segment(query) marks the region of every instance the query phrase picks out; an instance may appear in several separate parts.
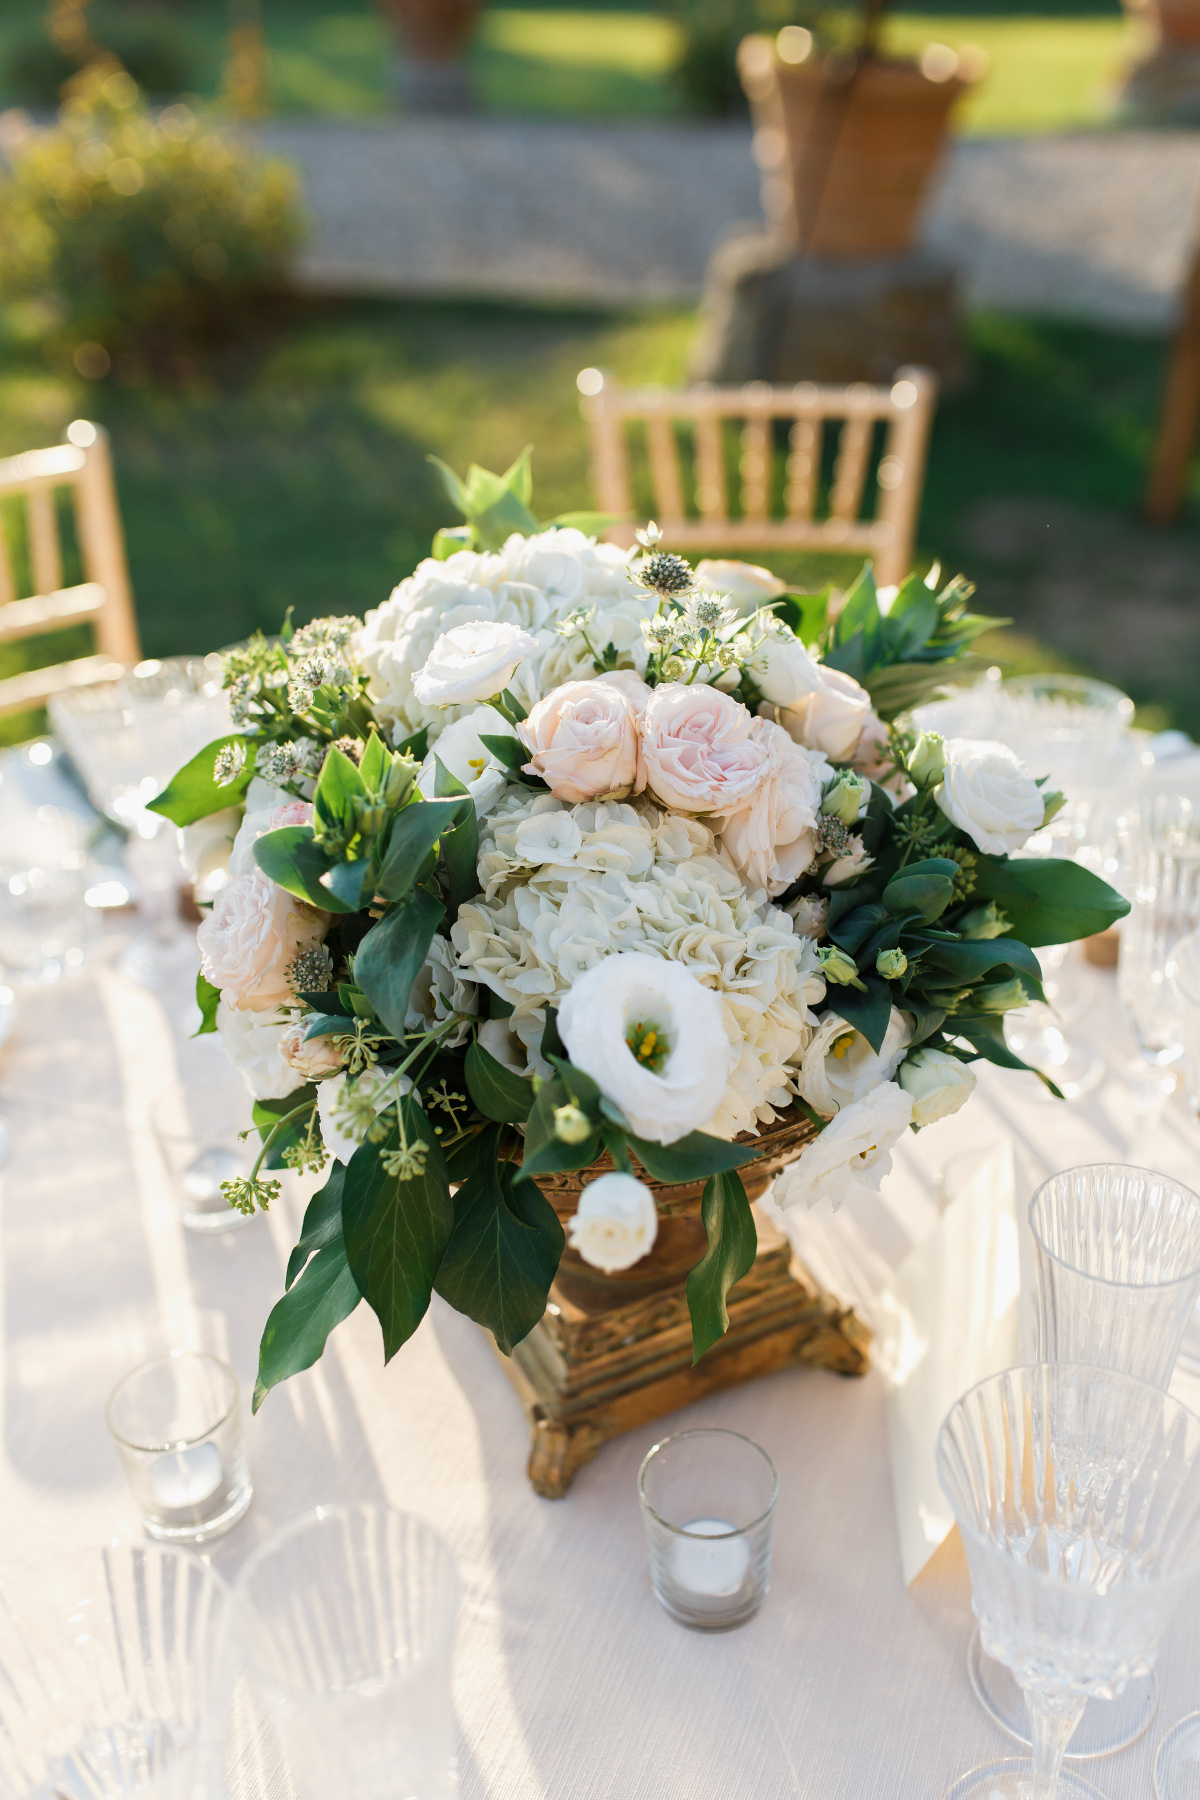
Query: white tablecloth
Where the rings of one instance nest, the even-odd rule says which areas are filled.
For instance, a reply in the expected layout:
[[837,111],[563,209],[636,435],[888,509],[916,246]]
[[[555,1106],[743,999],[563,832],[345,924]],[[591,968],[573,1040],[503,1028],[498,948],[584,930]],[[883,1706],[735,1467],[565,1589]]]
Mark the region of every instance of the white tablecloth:
[[[266,1532],[320,1502],[385,1500],[429,1518],[454,1545],[464,1586],[454,1669],[464,1798],[486,1800],[875,1800],[937,1796],[958,1772],[1012,1748],[973,1702],[963,1657],[971,1626],[968,1581],[953,1537],[909,1590],[901,1579],[881,1381],[796,1369],[713,1398],[607,1445],[560,1503],[538,1499],[525,1481],[526,1429],[519,1405],[484,1335],[437,1299],[417,1334],[385,1370],[378,1327],[365,1306],[335,1334],[322,1363],[274,1392],[247,1430],[256,1494],[249,1516],[211,1551],[213,1564],[230,1577]],[[270,1215],[240,1232],[204,1240],[183,1231],[146,1124],[147,1102],[174,1074],[217,1052],[211,1042],[190,1043],[186,994],[163,1000],[125,984],[105,961],[71,985],[23,1001],[17,1031],[0,1056],[0,1109],[13,1125],[14,1156],[3,1174],[3,1448],[0,1463],[1,1559],[8,1570],[140,1528],[103,1419],[106,1394],[136,1361],[171,1346],[204,1347],[230,1359],[249,1396],[262,1324],[278,1294],[303,1203],[295,1183]],[[760,1616],[733,1634],[706,1637],[679,1628],[656,1605],[649,1587],[634,1476],[647,1447],[683,1422],[731,1425],[763,1442],[781,1471],[772,1590]],[[1125,1158],[1200,1176],[1192,1128],[1174,1107],[1138,1141],[1119,1074],[1072,1108],[1039,1099],[1033,1078],[986,1070],[969,1109],[903,1145],[883,1203],[850,1224],[869,1253],[893,1264],[934,1219],[935,1172],[951,1155],[1011,1134],[1045,1168]],[[1194,1611],[1178,1620],[1163,1648],[1159,1718],[1137,1747],[1086,1770],[1114,1800],[1145,1800],[1153,1748],[1164,1727],[1200,1704],[1200,1633]],[[1127,1051],[1109,977],[1087,971],[1095,1002],[1080,1028],[1118,1070]],[[247,1762],[236,1787],[248,1799],[284,1789]]]

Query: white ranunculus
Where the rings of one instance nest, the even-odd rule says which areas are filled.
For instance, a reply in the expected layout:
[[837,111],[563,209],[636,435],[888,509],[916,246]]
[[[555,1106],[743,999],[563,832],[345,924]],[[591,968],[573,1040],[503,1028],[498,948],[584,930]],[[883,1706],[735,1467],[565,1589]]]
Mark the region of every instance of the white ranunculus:
[[865,726],[872,715],[871,695],[856,681],[843,671],[818,664],[819,684],[815,691],[802,695],[793,705],[780,710],[779,720],[796,742],[823,752],[833,761],[846,762],[854,757]]
[[797,1082],[802,1097],[825,1119],[864,1097],[881,1083],[892,1082],[912,1036],[912,1024],[906,1015],[893,1006],[884,1040],[879,1052],[873,1050],[865,1037],[833,1011],[824,1014],[818,1029],[805,1050]]
[[842,1109],[776,1182],[773,1197],[783,1210],[802,1203],[810,1208],[828,1198],[834,1210],[856,1189],[878,1193],[882,1180],[891,1170],[891,1150],[911,1121],[914,1107],[911,1097],[895,1083],[887,1082],[873,1088],[866,1097]]
[[348,1081],[357,1093],[372,1098],[379,1096],[374,1109],[377,1114],[413,1088],[408,1075],[392,1076],[385,1070],[370,1067],[356,1077],[350,1077],[344,1070],[320,1082],[317,1087],[317,1104],[322,1140],[331,1159],[348,1164],[363,1139],[352,1134],[345,1119],[338,1115]]
[[1014,853],[1042,823],[1045,807],[1042,793],[1023,763],[1009,747],[997,742],[952,738],[944,742],[946,765],[942,782],[933,793],[940,810],[986,854],[1001,855]]
[[666,1145],[709,1123],[719,1106],[735,1059],[726,1032],[720,999],[683,967],[636,950],[605,957],[575,981],[560,1004],[558,1028],[572,1062],[595,1080],[605,1096],[624,1112],[636,1136]]
[[956,1112],[969,1098],[976,1084],[976,1074],[960,1060],[947,1052],[936,1048],[919,1048],[900,1065],[898,1081],[913,1100],[913,1122],[922,1128]]
[[793,707],[805,696],[816,694],[821,686],[821,670],[802,643],[786,625],[769,614],[764,614],[755,624],[766,632],[747,665],[752,678],[767,702],[786,709]]
[[232,1007],[223,998],[217,1006],[216,1025],[226,1055],[242,1076],[251,1094],[258,1100],[282,1099],[293,1093],[306,1079],[283,1059],[281,1038],[288,1022],[281,1012],[256,1012]]
[[[499,713],[489,706],[480,706],[453,721],[436,739],[436,755],[448,771],[464,784],[480,817],[485,815],[504,791],[508,780],[505,770],[493,753],[481,741],[481,735],[515,738],[511,728]],[[426,798],[434,797],[436,782],[435,752],[432,748],[419,773],[417,783]]]
[[613,1172],[600,1175],[583,1189],[576,1214],[568,1221],[569,1243],[584,1261],[610,1274],[628,1268],[651,1250],[657,1234],[657,1212],[651,1190],[631,1175]]
[[694,574],[696,585],[705,591],[726,596],[739,616],[747,616],[768,601],[779,597],[787,591],[787,584],[763,567],[732,559],[703,559],[695,565]]
[[413,676],[413,694],[421,705],[430,707],[457,706],[484,701],[502,691],[511,681],[519,665],[538,647],[538,640],[531,633],[505,621],[482,621],[461,625],[439,636],[422,668]]
[[229,807],[212,814],[178,831],[180,855],[192,886],[195,899],[200,904],[208,903],[228,880],[230,858],[242,821],[242,813],[238,807]]

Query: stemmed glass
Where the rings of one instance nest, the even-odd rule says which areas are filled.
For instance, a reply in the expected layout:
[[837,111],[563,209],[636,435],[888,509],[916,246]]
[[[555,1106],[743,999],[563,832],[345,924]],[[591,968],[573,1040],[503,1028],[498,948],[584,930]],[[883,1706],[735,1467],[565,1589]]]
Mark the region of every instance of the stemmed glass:
[[1171,980],[1174,951],[1181,941],[1200,926],[1200,797],[1181,793],[1156,793],[1145,798],[1130,818],[1129,864],[1131,911],[1123,927],[1118,975],[1118,994],[1138,1040],[1138,1053],[1130,1073],[1135,1087],[1160,1103],[1172,1083],[1163,1080],[1163,1068],[1179,1060],[1184,1044],[1180,1006]]
[[1099,1800],[1099,1790],[1063,1767],[1064,1753],[1088,1700],[1153,1669],[1159,1640],[1187,1582],[1200,1572],[1200,1420],[1157,1388],[1124,1375],[1084,1365],[1040,1365],[988,1377],[954,1404],[938,1436],[938,1477],[957,1518],[972,1578],[973,1602],[985,1651],[1009,1667],[1023,1693],[1031,1722],[1032,1759],[1003,1759],[965,1774],[946,1793],[947,1800]]
[[[1200,1196],[1164,1175],[1126,1165],[1095,1165],[1066,1171],[1045,1182],[1034,1195],[1029,1215],[1036,1267],[1036,1355],[1039,1361],[1088,1364],[1114,1369],[1166,1389],[1200,1288]],[[1134,1680],[1120,1697],[1089,1707],[1068,1754],[1079,1760],[1113,1753],[1136,1739],[1148,1727],[1156,1701],[1152,1676]],[[1020,1742],[1030,1741],[1021,1695],[1002,1668],[989,1659],[977,1631],[967,1654],[974,1691],[991,1717]]]

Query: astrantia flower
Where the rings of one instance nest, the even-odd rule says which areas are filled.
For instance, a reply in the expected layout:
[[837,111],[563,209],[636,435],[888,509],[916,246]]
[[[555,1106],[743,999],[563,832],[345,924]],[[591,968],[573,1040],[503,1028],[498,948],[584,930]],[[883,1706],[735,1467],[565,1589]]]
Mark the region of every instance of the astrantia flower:
[[1041,790],[1015,753],[1001,743],[952,738],[944,743],[945,771],[934,796],[939,809],[985,853],[997,855],[1013,854],[1042,823],[1045,805]]
[[651,1250],[657,1234],[657,1213],[651,1190],[632,1176],[615,1172],[603,1174],[583,1187],[576,1214],[568,1223],[569,1242],[584,1261],[609,1273],[625,1270]]
[[621,1109],[637,1136],[667,1144],[708,1123],[721,1101],[734,1060],[726,1034],[719,998],[679,965],[636,951],[608,957],[574,982],[560,1005],[557,1027],[573,1063],[597,1082],[605,1096]]
[[506,688],[520,663],[537,647],[537,640],[532,634],[504,621],[482,621],[458,626],[437,639],[425,664],[413,678],[413,693],[422,706],[460,706],[486,700]]
[[891,1168],[891,1150],[911,1121],[913,1110],[912,1098],[892,1081],[876,1086],[863,1098],[842,1109],[776,1182],[772,1197],[783,1210],[802,1203],[810,1208],[828,1198],[834,1210],[857,1189],[876,1193]]
[[909,1018],[893,1006],[881,1050],[875,1053],[865,1037],[833,1011],[825,1013],[805,1052],[797,1085],[801,1096],[826,1119],[864,1096],[881,1083],[892,1081],[913,1034]]
[[745,616],[787,591],[787,584],[763,567],[736,560],[703,559],[696,564],[694,575],[695,585],[702,590],[727,596],[740,616]]

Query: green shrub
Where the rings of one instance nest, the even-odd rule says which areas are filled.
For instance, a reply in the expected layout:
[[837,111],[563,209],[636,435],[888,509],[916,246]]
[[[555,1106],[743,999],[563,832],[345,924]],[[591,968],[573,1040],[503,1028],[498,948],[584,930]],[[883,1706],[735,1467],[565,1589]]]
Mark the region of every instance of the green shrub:
[[[195,85],[196,74],[187,44],[175,23],[168,19],[98,19],[89,19],[99,54],[115,58],[146,93],[159,98],[173,98]],[[12,44],[4,63],[4,87],[9,98],[24,106],[42,109],[57,106],[64,87],[78,74],[78,66],[42,24]]]
[[825,0],[676,0],[684,44],[674,72],[689,112],[719,116],[746,112],[747,105],[736,68],[736,51],[742,37],[754,32],[773,34],[789,24],[799,24],[812,32],[820,49],[853,44],[857,34],[856,7]]
[[110,65],[88,69],[75,80],[53,130],[31,132],[13,148],[8,175],[0,177],[0,303],[39,301],[54,341],[72,351],[83,345],[91,373],[102,372],[109,358],[127,351],[160,366],[188,347],[227,342],[244,330],[266,296],[279,288],[302,233],[298,180],[285,164],[265,160],[181,104],[152,116],[129,74]]

